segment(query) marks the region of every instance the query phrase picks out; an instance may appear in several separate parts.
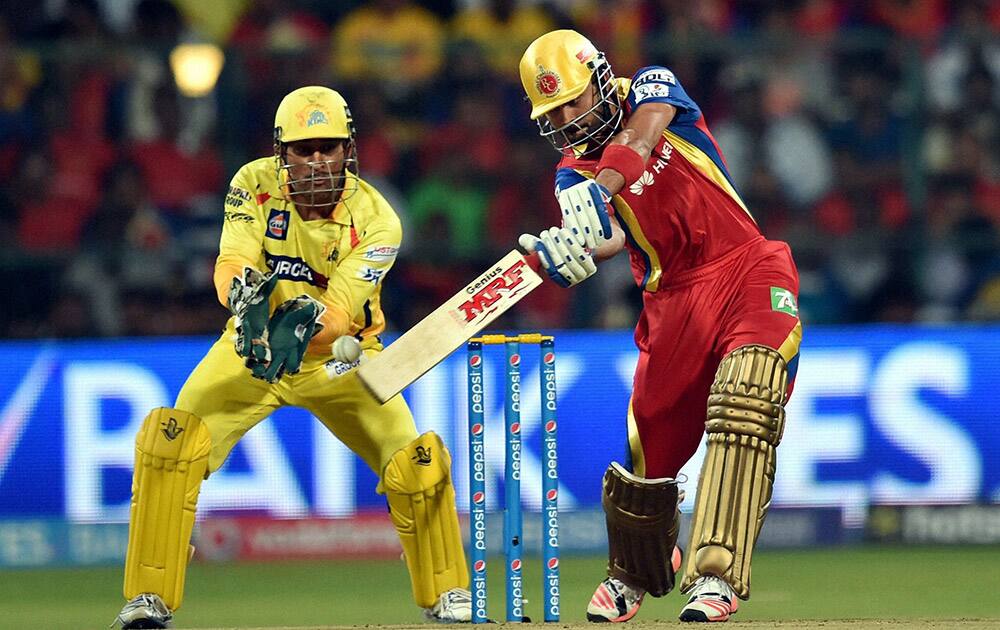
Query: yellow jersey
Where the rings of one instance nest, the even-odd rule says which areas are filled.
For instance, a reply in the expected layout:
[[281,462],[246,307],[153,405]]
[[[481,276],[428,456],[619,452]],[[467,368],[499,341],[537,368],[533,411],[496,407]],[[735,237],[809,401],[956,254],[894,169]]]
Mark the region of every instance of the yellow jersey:
[[309,353],[330,355],[332,342],[341,335],[350,334],[360,338],[364,348],[381,345],[377,335],[386,327],[380,299],[381,284],[396,258],[402,235],[399,217],[377,190],[362,179],[348,173],[348,177],[357,179],[357,191],[338,203],[330,217],[305,221],[285,194],[279,180],[274,156],[245,164],[233,177],[225,200],[223,229],[215,271],[215,283],[220,301],[227,306],[230,283],[247,265],[265,273],[274,272],[280,280],[270,298],[271,310],[283,302],[303,294],[315,298],[327,307],[320,321],[325,327],[309,345]]

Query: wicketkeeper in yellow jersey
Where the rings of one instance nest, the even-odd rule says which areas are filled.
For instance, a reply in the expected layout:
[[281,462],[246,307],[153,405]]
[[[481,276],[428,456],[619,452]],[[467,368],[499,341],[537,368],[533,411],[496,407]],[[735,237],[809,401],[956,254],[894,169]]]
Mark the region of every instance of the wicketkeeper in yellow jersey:
[[182,602],[186,566],[193,551],[190,542],[200,484],[223,464],[234,445],[248,430],[283,405],[305,407],[380,476],[379,491],[386,494],[393,522],[400,535],[415,600],[430,619],[446,622],[471,620],[467,567],[460,536],[447,448],[433,432],[418,435],[410,410],[400,395],[380,406],[356,378],[354,357],[334,356],[333,342],[346,335],[358,341],[362,352],[370,357],[383,349],[378,336],[385,324],[380,305],[380,285],[395,260],[401,238],[400,220],[382,196],[358,175],[354,124],[347,104],[340,94],[326,87],[308,86],[289,93],[276,109],[273,156],[247,163],[233,177],[224,206],[224,225],[214,279],[220,301],[234,314],[223,333],[189,377],[172,408],[159,408],[150,413],[138,432],[124,586],[125,606],[116,620],[122,628],[165,628]]

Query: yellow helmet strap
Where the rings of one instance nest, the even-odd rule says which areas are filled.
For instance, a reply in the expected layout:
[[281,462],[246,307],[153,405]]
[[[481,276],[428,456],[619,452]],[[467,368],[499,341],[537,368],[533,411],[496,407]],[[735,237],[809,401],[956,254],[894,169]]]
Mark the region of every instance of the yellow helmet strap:
[[623,110],[619,93],[615,85],[613,72],[603,53],[599,53],[587,65],[593,70],[591,81],[597,92],[592,107],[575,118],[558,127],[553,126],[546,115],[540,116],[536,121],[539,127],[540,135],[549,140],[555,149],[565,156],[578,157],[594,152],[604,146],[619,130],[623,115]]

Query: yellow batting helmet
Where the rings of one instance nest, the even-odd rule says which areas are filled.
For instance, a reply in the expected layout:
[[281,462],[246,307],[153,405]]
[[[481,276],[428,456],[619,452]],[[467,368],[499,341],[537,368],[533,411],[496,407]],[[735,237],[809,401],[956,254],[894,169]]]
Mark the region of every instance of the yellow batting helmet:
[[353,139],[354,135],[353,119],[345,99],[335,90],[320,86],[307,86],[292,91],[283,98],[276,111],[274,129],[276,142],[287,143],[305,139],[326,138],[336,138]]
[[[550,140],[558,151],[566,155],[587,153],[600,147],[612,136],[621,120],[621,103],[610,66],[602,52],[598,51],[591,41],[576,31],[564,29],[544,34],[529,45],[519,64],[521,82],[532,107],[530,118],[538,122],[542,136]],[[545,114],[575,99],[591,85],[595,85],[597,93],[593,107],[583,115],[558,128],[554,128],[546,119]],[[583,130],[582,134],[573,134],[574,130]]]
[[563,29],[552,31],[538,38],[529,45],[520,62],[519,69],[522,84],[532,106],[530,118],[534,120],[554,108],[575,99],[590,84],[594,69],[590,64],[600,54],[590,40],[574,30]]

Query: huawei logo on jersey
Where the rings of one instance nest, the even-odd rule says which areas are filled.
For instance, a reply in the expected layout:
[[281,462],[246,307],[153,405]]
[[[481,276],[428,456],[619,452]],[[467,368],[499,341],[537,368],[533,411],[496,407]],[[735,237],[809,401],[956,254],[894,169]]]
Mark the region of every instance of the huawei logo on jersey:
[[646,186],[654,183],[653,175],[646,171],[644,171],[638,180],[632,183],[629,187],[629,191],[636,196],[642,195],[645,187]]
[[634,195],[639,196],[643,194],[645,187],[652,185],[655,181],[655,175],[660,173],[667,165],[672,155],[673,147],[668,144],[664,144],[663,149],[663,155],[657,158],[651,168],[652,172],[649,170],[644,171],[642,175],[634,182],[629,187],[629,192]]

